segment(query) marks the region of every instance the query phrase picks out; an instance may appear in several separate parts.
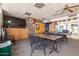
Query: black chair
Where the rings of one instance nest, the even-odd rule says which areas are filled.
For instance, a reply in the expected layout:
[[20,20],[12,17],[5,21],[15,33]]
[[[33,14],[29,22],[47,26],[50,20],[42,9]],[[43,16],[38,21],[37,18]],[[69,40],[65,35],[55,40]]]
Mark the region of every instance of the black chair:
[[[64,36],[57,33],[47,32],[46,32],[43,34],[50,35],[60,36]],[[61,47],[61,41],[64,39],[62,38],[58,39],[60,40],[56,40],[57,47],[59,44],[60,49]],[[53,38],[52,37],[52,39],[53,39]],[[50,41],[49,40],[49,42],[50,42]]]
[[69,33],[69,31],[67,30],[63,30],[63,33]]
[[33,53],[35,49],[36,49],[42,46],[43,47],[44,55],[46,55],[45,46],[44,41],[45,40],[41,38],[34,35],[29,35],[30,42],[31,46],[31,55],[30,53],[31,57]]
[[14,36],[10,35],[8,35],[8,33],[6,29],[4,29],[4,33],[5,33],[3,38],[2,36],[3,42],[10,40],[12,43],[13,44],[15,44],[15,40]]
[[[50,48],[50,45],[53,45],[51,46],[52,50],[49,52],[50,54],[54,51],[58,53],[61,53],[58,51],[58,47],[62,48],[61,47],[61,44],[60,39],[63,39],[61,38],[57,40],[51,40],[47,39],[46,42],[45,46],[46,44],[46,48]],[[57,34],[56,33],[46,32],[43,34],[48,35],[53,35],[57,36]],[[53,38],[52,37],[52,39],[53,39]]]
[[[68,43],[67,33],[68,35],[69,33],[69,31],[67,30],[63,30],[62,33],[59,34],[62,35],[64,40],[63,41],[67,43]],[[66,34],[63,34],[64,33]]]

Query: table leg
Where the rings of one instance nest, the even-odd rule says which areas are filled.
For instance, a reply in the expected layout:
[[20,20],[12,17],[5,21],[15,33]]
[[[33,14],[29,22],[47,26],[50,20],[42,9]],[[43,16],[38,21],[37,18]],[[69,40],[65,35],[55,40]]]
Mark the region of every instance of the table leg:
[[42,44],[43,42],[43,46],[44,56],[46,55],[45,43],[45,40],[43,38],[42,42],[43,40]]
[[53,49],[48,53],[50,54],[54,51],[58,53],[60,53],[57,49],[57,41],[53,41]]
[[68,43],[68,39],[67,36],[64,36],[65,42]]

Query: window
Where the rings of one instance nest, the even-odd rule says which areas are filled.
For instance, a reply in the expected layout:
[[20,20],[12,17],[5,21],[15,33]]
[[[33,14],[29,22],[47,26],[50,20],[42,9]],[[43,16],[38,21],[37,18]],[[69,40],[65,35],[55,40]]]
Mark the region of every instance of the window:
[[77,34],[78,32],[78,28],[77,24],[73,24],[71,25],[72,27],[72,34]]
[[72,30],[71,23],[68,23],[67,26],[67,31],[68,29],[71,34]]
[[57,23],[56,27],[56,31],[61,32],[64,30],[67,30],[67,24],[66,23],[62,21],[61,23]]
[[[72,18],[74,19],[70,19],[62,20],[61,22],[61,20],[57,22],[56,29],[56,31],[68,30],[70,34],[72,31],[72,34],[78,34],[79,32],[78,28],[79,30],[78,25],[79,27],[78,23],[79,25],[79,19],[77,18]],[[67,21],[66,22],[66,20],[67,20]]]

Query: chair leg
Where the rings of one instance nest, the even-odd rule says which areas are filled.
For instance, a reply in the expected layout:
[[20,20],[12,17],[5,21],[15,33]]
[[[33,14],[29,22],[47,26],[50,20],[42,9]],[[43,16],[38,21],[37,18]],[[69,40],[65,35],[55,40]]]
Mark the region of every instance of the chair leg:
[[46,56],[46,51],[44,46],[44,56]]
[[54,51],[54,47],[55,45],[53,40],[52,43],[53,41],[52,50],[48,53],[50,54]]
[[42,39],[43,43],[42,41],[43,45],[44,56],[46,56],[46,52],[45,45],[45,41],[43,40]]
[[30,42],[31,44],[31,51],[30,56],[32,56],[33,52],[33,46],[32,42]]
[[52,48],[57,49],[57,41],[54,41],[54,47]]
[[15,46],[16,43],[15,38],[14,40],[13,38],[12,42]]
[[32,48],[33,45],[31,39],[30,39],[31,51],[30,56],[32,56],[33,50],[33,46]]
[[64,40],[67,44],[68,43],[68,39],[65,35]]
[[58,49],[57,45],[59,45],[57,43],[59,42],[55,41],[55,46],[57,47],[54,48],[57,53],[61,53],[56,49]]
[[61,43],[62,42],[58,41],[59,46],[61,49]]
[[33,52],[33,48],[31,48],[31,51],[30,56],[32,56]]

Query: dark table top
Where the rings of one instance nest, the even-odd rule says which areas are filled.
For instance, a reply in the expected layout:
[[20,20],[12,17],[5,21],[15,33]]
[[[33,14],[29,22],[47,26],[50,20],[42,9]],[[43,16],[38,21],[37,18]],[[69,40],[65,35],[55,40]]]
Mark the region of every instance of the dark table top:
[[52,35],[40,34],[36,34],[36,36],[43,38],[45,38],[51,40],[56,40],[62,38],[64,36],[58,36]]

